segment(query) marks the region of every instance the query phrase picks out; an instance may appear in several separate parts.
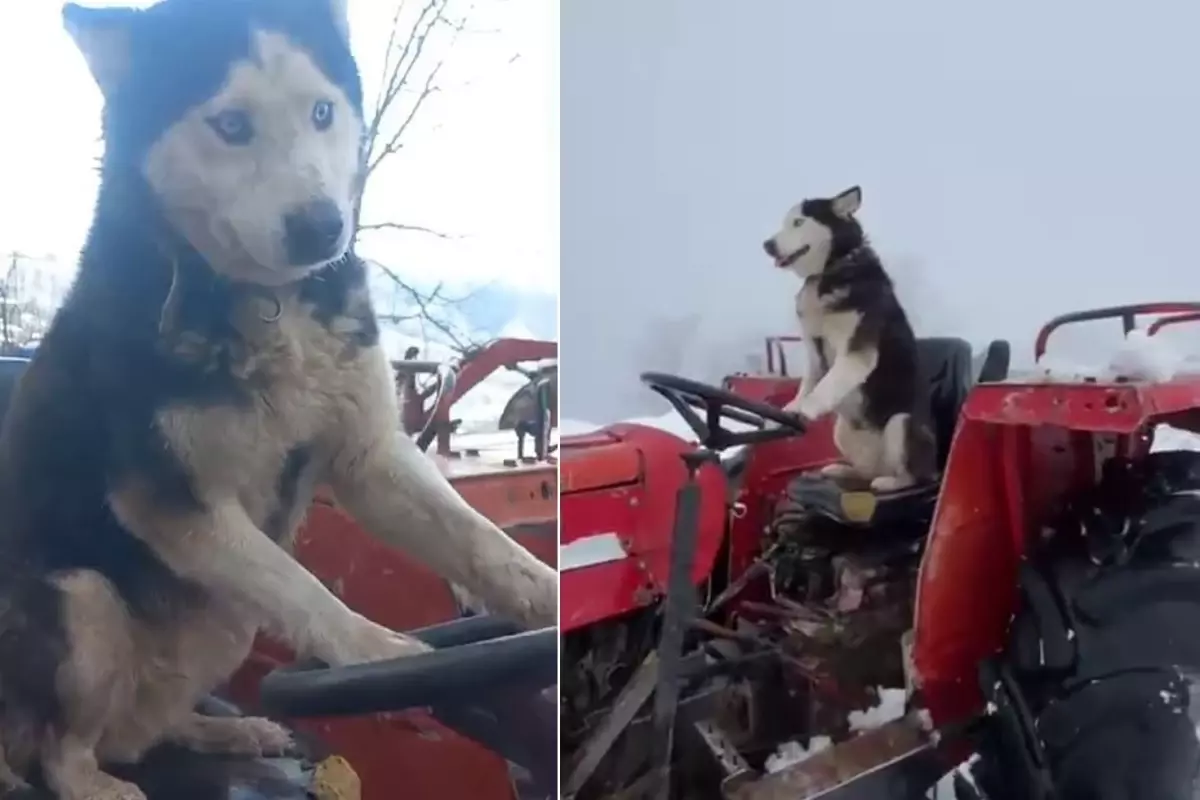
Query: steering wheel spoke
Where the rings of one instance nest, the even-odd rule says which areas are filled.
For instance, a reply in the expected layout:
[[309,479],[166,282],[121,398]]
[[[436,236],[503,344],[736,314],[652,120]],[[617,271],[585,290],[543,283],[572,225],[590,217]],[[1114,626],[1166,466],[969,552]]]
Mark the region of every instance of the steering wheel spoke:
[[[642,381],[668,401],[696,434],[701,444],[708,449],[715,450],[791,437],[805,432],[807,427],[805,420],[768,404],[748,399],[727,390],[669,374],[648,372],[641,375]],[[751,426],[751,431],[732,431],[723,424],[726,420]],[[768,426],[767,422],[776,422],[778,427]]]

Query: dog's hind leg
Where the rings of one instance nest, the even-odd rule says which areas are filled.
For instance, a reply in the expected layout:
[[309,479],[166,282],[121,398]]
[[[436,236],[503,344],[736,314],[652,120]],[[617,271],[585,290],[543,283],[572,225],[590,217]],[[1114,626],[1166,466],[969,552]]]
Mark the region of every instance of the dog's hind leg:
[[833,439],[836,449],[843,460],[825,465],[821,470],[821,475],[835,480],[852,479],[869,479],[870,475],[865,475],[853,462],[853,457],[856,453],[855,431],[849,422],[839,414],[835,419],[833,429]]
[[921,425],[910,413],[892,415],[883,429],[883,474],[872,480],[872,489],[883,492],[895,491],[913,486],[918,482],[932,477],[934,469],[933,460],[933,442]]
[[59,800],[146,800],[145,794],[135,785],[118,779],[102,771],[97,762],[94,750],[95,742],[89,738],[81,738],[67,733],[43,749],[42,762],[47,784],[56,794]]
[[821,471],[822,476],[838,480],[858,480],[869,481],[878,473],[880,458],[881,443],[879,434],[875,431],[856,429],[851,421],[839,413],[835,419],[833,430],[833,438],[835,446],[844,460],[827,465]]
[[61,726],[50,726],[40,750],[45,781],[61,800],[146,800],[141,790],[102,771],[98,764],[95,749],[113,717],[127,712],[132,706],[136,690],[136,668],[133,643],[126,607],[112,585],[98,573],[80,570],[55,577],[51,582],[61,591],[61,615],[68,645],[67,657],[58,669],[57,684],[62,710]]

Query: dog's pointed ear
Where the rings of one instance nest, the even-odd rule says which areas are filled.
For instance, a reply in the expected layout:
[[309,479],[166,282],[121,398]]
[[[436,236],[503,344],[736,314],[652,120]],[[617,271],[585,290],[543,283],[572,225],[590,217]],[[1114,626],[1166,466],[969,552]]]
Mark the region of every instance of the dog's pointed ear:
[[349,13],[349,0],[326,0],[329,6],[332,18],[336,27],[341,35],[348,43],[350,38]]
[[832,209],[837,216],[848,219],[857,212],[861,204],[862,196],[862,192],[860,187],[856,185],[842,192],[832,199]]
[[64,26],[84,57],[90,71],[103,93],[107,96],[126,78],[130,71],[131,28],[138,13],[136,9],[126,8],[91,8],[72,3],[63,5],[62,16]]

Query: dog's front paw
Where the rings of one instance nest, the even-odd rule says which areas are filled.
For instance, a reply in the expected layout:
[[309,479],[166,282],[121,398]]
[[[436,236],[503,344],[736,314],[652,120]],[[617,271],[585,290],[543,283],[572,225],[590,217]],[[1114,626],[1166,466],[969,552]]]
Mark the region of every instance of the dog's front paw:
[[286,755],[294,751],[294,741],[291,733],[281,725],[271,720],[259,717],[212,717],[195,713],[167,735],[167,739],[194,751],[207,754],[258,758],[264,756],[270,757]]
[[821,468],[820,473],[822,476],[834,479],[844,479],[858,477],[859,473],[854,467],[849,464],[841,462],[836,462],[827,465]]
[[801,418],[807,425],[823,416],[828,411],[820,405],[816,398],[811,395],[800,399],[793,405],[791,405],[785,410]]
[[[804,398],[797,398],[784,406],[781,410],[786,415],[797,418],[800,423],[805,427],[810,426],[813,419],[814,418],[804,412]],[[773,420],[767,420],[767,429],[774,429],[784,427],[783,423]]]
[[295,742],[290,731],[274,721],[259,717],[246,717],[231,720],[235,723],[230,736],[251,755],[271,757],[287,755],[295,750]]
[[333,665],[339,666],[411,656],[430,651],[432,648],[415,638],[391,630],[360,616],[357,622],[343,636],[331,658],[325,659]]
[[872,490],[879,492],[891,492],[911,487],[915,482],[913,479],[894,476],[880,476],[873,479],[870,485]]

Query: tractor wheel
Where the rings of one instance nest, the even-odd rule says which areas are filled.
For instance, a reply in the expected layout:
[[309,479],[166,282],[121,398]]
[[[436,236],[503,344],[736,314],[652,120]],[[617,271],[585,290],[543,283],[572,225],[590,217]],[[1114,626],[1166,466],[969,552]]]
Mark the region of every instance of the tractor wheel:
[[992,800],[1191,800],[1200,770],[1200,745],[1191,707],[1193,678],[1200,673],[1200,452],[1157,452],[1140,464],[1112,461],[1096,491],[1076,504],[1056,534],[1020,568],[1020,608],[1013,621],[1006,653],[983,668],[980,681],[991,711],[972,773],[980,792]]

